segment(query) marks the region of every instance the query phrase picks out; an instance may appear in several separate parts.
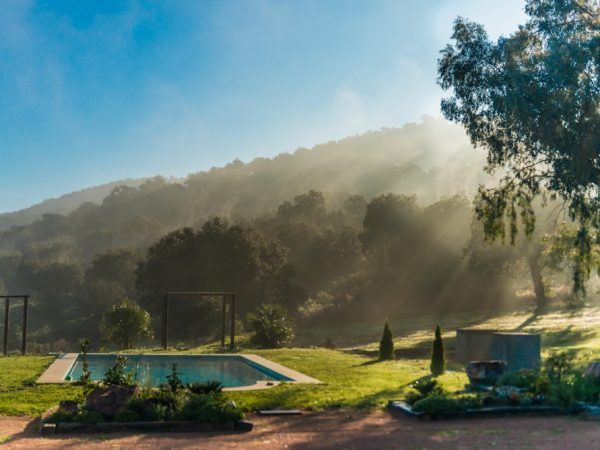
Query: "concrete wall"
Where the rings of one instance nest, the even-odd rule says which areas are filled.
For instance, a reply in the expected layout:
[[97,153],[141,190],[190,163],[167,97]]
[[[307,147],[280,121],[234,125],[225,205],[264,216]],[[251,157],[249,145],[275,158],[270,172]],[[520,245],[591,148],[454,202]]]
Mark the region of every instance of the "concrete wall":
[[491,353],[491,359],[504,361],[507,365],[508,371],[517,371],[521,369],[539,369],[540,365],[540,360],[541,344],[540,335],[525,333],[510,333],[498,332],[493,334]]
[[540,334],[501,332],[496,330],[482,329],[457,329],[455,358],[458,362],[465,363],[472,361],[481,361],[498,360],[506,362],[508,371],[515,371],[526,368],[536,369],[540,367],[540,355],[541,349]]
[[492,338],[493,334],[498,330],[484,329],[456,329],[456,341],[455,358],[458,362],[465,363],[472,361],[490,360]]

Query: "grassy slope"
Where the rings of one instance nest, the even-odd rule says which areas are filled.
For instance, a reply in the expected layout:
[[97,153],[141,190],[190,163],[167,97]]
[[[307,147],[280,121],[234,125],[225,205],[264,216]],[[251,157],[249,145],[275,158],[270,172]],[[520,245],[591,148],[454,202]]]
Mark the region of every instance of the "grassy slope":
[[[266,408],[296,408],[373,407],[385,404],[389,399],[398,398],[406,385],[428,373],[427,355],[434,325],[437,321],[424,319],[420,321],[400,321],[392,322],[396,345],[401,351],[418,349],[415,355],[394,361],[377,362],[367,353],[375,351],[382,324],[355,324],[325,329],[314,328],[300,334],[297,341],[303,345],[317,345],[329,337],[339,345],[363,354],[317,348],[299,348],[272,350],[251,349],[243,338],[238,341],[241,351],[255,353],[321,380],[324,385],[284,385],[261,391],[228,393],[232,398],[247,410]],[[518,313],[496,317],[448,317],[440,321],[446,332],[444,336],[446,345],[451,352],[453,348],[453,329],[459,326],[491,327],[500,329],[542,332],[544,353],[553,350],[570,350],[576,353],[581,364],[600,357],[600,308],[588,308],[574,313],[552,313],[533,319],[530,314]],[[39,414],[62,399],[78,397],[81,393],[80,388],[69,386],[31,386],[31,381],[36,379],[51,361],[52,357],[29,356],[0,358],[0,414],[21,415]],[[459,366],[451,366],[458,372],[449,372],[442,377],[442,382],[448,390],[460,389],[467,381]],[[220,349],[214,344],[181,351],[189,353],[214,352]]]

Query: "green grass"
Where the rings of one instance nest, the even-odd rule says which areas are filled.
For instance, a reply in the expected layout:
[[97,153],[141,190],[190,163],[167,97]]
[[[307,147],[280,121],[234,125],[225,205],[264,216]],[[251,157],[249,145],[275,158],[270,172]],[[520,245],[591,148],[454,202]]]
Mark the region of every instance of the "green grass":
[[[344,408],[372,408],[385,405],[389,400],[401,398],[408,384],[428,374],[428,354],[435,324],[439,322],[445,331],[444,343],[451,354],[454,346],[454,329],[461,326],[469,326],[538,332],[542,333],[543,354],[556,350],[572,351],[581,365],[600,357],[600,308],[588,308],[575,312],[553,312],[540,317],[532,317],[530,313],[524,312],[492,317],[478,317],[450,316],[443,319],[400,320],[391,322],[396,347],[402,350],[418,350],[413,356],[392,361],[378,362],[374,358],[383,323],[368,323],[302,330],[296,343],[306,346],[315,346],[330,338],[343,350],[329,350],[317,347],[270,350],[259,350],[251,347],[246,335],[238,339],[239,351],[257,354],[320,380],[323,385],[299,385],[285,384],[266,390],[227,393],[230,397],[246,410],[277,408],[305,408],[309,409]],[[38,356],[0,358],[0,415],[37,415],[64,399],[72,399],[81,397],[81,388],[73,386],[46,385],[37,387],[32,383],[52,361],[52,357]],[[450,371],[440,378],[442,385],[450,391],[460,390],[467,381],[461,366],[449,364]],[[218,344],[213,342],[194,348],[180,348],[171,352],[194,353],[208,353],[221,351]],[[143,351],[163,351],[156,349],[146,349]]]
[[35,381],[48,366],[54,358],[49,356],[11,356],[0,358],[0,415],[38,415],[64,399],[75,399],[81,396],[81,388],[73,386],[49,385],[35,385]]

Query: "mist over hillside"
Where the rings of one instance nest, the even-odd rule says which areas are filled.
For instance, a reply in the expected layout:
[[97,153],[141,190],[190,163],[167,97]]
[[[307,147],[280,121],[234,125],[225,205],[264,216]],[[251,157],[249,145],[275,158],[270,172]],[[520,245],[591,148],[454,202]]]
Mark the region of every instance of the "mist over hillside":
[[[408,124],[401,128],[388,128],[321,144],[311,149],[301,148],[292,153],[282,153],[273,158],[257,158],[247,164],[237,160],[225,166],[191,174],[183,182],[173,179],[151,182],[153,194],[149,197],[140,193],[119,201],[135,201],[139,204],[130,209],[130,217],[141,214],[157,220],[169,227],[190,224],[207,217],[216,215],[239,219],[268,212],[284,201],[312,189],[324,191],[329,206],[338,206],[349,194],[359,194],[369,198],[385,192],[416,194],[420,203],[427,204],[446,196],[460,193],[470,197],[485,178],[483,170],[484,154],[473,149],[461,128],[442,120],[425,117],[422,123]],[[47,214],[68,215],[85,203],[100,204],[118,185],[137,189],[148,179],[127,179],[67,194],[16,212],[0,214],[0,230],[7,230],[13,226],[27,225]],[[170,210],[172,215],[163,218],[163,213]],[[175,200],[175,204],[167,204],[167,198]],[[89,210],[96,209],[87,204]]]
[[123,185],[127,186],[136,187],[143,183],[145,179],[130,179],[120,180],[97,186],[82,189],[74,192],[68,193],[57,198],[48,199],[24,209],[12,212],[0,213],[0,230],[5,230],[15,226],[26,225],[40,218],[45,214],[68,214],[77,208],[82,204],[87,202],[99,204],[115,187]]

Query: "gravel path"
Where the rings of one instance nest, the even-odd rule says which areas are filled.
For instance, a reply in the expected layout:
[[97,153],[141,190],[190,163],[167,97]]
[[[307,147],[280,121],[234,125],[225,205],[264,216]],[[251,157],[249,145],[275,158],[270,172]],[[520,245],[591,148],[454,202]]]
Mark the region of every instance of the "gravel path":
[[119,434],[41,438],[37,432],[37,423],[26,418],[0,417],[0,447],[11,449],[55,449],[101,448],[122,449],[145,448],[152,449],[191,448],[214,449],[349,449],[488,449],[600,449],[600,423],[565,417],[531,417],[476,419],[430,422],[421,422],[402,417],[395,418],[384,412],[362,413],[350,411],[311,413],[300,416],[278,418],[248,417],[255,425],[254,432],[241,434],[192,433],[170,433],[129,435]]

